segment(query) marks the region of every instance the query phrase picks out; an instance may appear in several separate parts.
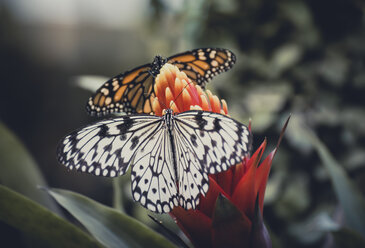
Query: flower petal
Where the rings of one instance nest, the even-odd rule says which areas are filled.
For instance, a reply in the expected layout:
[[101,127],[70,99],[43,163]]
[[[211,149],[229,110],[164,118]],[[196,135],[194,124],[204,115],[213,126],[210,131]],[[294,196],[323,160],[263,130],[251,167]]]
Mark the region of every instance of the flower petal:
[[209,104],[207,96],[205,94],[201,94],[200,97],[201,105],[203,110],[208,111],[212,111],[211,106]]
[[199,209],[202,212],[211,218],[213,214],[214,206],[215,206],[218,195],[222,194],[228,198],[229,199],[230,199],[230,195],[229,197],[226,192],[222,189],[220,185],[219,186],[214,178],[210,175],[209,178],[209,185],[210,183],[209,189],[206,195],[207,196],[201,196],[200,200]]
[[255,187],[257,191],[257,193],[259,197],[259,205],[261,212],[262,215],[263,213],[263,207],[265,191],[268,178],[272,163],[272,161],[274,157],[276,149],[274,149],[265,159],[259,166],[257,170],[255,181]]
[[[156,76],[154,88],[155,95],[158,101],[154,101],[152,106],[153,112],[157,115],[162,115],[162,109],[171,108],[173,109],[175,113],[179,113],[193,109],[200,109],[226,114],[227,112],[227,107],[225,102],[221,102],[218,97],[213,95],[209,90],[206,95],[199,85],[195,85],[187,76],[184,72],[179,71],[178,67],[166,62],[160,70],[160,73]],[[195,107],[199,105],[199,108]]]
[[212,247],[211,240],[211,228],[212,220],[208,217],[199,211],[193,210],[185,210],[180,207],[176,207],[170,212],[170,216],[172,216],[179,227],[192,242],[195,247]]
[[228,110],[227,103],[223,98],[221,101],[222,102],[222,106],[223,110],[225,113],[226,114],[228,114]]
[[237,186],[239,182],[243,176],[247,171],[249,158],[247,157],[245,157],[242,162],[243,163],[238,164],[232,168],[233,173],[232,184],[232,192],[231,192],[232,194],[234,190]]
[[232,193],[232,188],[233,176],[234,166],[226,171],[216,174],[215,177],[216,182],[227,194],[231,195]]
[[183,111],[187,111],[184,108],[183,98],[181,94],[182,94],[184,86],[182,82],[182,79],[178,77],[176,77],[175,80],[174,89],[174,93],[175,101],[177,105]]
[[242,211],[250,218],[252,218],[254,214],[255,198],[256,200],[257,190],[255,180],[256,176],[256,172],[257,166],[262,156],[264,150],[266,146],[266,138],[264,141],[254,154],[250,159],[247,164],[248,170],[243,176],[240,180],[232,195],[232,200],[236,205]]
[[[253,161],[257,161],[257,164],[259,160],[260,160],[263,153],[261,150],[265,150],[267,143],[266,137],[260,146],[252,156],[253,157],[249,158],[245,157],[242,163],[238,165],[235,166],[235,169],[233,181],[233,187],[236,188],[238,183],[247,172],[248,170],[251,166],[253,162]],[[257,160],[256,156],[258,156],[260,153],[261,155]]]
[[212,229],[212,242],[215,247],[248,247],[250,239],[251,227],[251,222],[248,217],[244,215],[241,211],[240,212],[234,204],[225,197],[219,194],[216,204],[213,216]]
[[264,224],[262,216],[262,211],[260,211],[259,202],[260,195],[257,195],[255,206],[255,212],[254,217],[252,223],[251,242],[250,247],[261,248],[271,248],[272,246],[270,236],[266,227]]
[[285,131],[287,127],[291,116],[289,116],[286,121],[282,128],[276,147],[265,159],[259,166],[256,175],[256,185],[257,193],[259,196],[259,205],[261,212],[262,215],[263,213],[263,207],[265,191],[267,182],[273,159],[285,133]]
[[185,84],[189,84],[186,87],[186,88],[191,96],[192,100],[191,106],[192,105],[200,105],[199,99],[199,95],[197,90],[194,84],[188,79],[187,80],[187,81],[183,80],[183,82],[185,81]]

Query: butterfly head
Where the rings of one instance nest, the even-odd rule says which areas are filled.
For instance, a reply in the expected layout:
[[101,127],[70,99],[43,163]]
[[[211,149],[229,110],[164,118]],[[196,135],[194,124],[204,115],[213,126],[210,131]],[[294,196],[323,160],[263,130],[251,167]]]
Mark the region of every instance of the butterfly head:
[[173,115],[173,110],[169,108],[168,108],[164,110],[164,120],[167,127],[170,131],[173,129],[173,121],[172,123]]
[[164,114],[167,115],[173,115],[173,110],[170,108],[168,108],[164,110]]
[[160,72],[160,70],[162,67],[167,61],[167,59],[162,57],[163,56],[157,55],[154,59],[151,65],[151,68],[150,72],[155,78]]

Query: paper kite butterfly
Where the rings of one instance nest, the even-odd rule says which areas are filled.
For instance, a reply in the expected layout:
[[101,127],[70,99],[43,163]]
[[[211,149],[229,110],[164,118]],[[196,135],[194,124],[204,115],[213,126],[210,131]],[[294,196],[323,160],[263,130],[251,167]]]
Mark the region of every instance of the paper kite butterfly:
[[234,65],[236,58],[234,54],[227,49],[217,48],[201,48],[182,53],[166,58],[157,55],[151,63],[143,65],[126,72],[118,75],[112,78],[102,85],[93,96],[89,98],[86,108],[89,114],[100,116],[115,112],[123,112],[127,114],[140,113],[152,113],[152,100],[155,95],[154,92],[155,77],[159,74],[160,70],[165,63],[170,63],[175,65],[189,77],[194,83],[199,85],[204,89],[206,83],[216,75],[228,70]]
[[69,169],[93,174],[98,176],[115,177],[125,174],[131,165],[131,185],[133,198],[145,207],[154,212],[163,213],[169,212],[176,206],[180,206],[186,209],[195,209],[199,203],[199,196],[207,193],[209,186],[208,173],[213,174],[221,172],[242,161],[243,157],[250,153],[252,141],[252,136],[248,128],[244,125],[231,118],[221,114],[197,110],[192,110],[174,115],[172,109],[167,109],[163,117],[146,114],[127,115],[107,120],[103,120],[75,131],[61,141],[58,148],[58,161]]

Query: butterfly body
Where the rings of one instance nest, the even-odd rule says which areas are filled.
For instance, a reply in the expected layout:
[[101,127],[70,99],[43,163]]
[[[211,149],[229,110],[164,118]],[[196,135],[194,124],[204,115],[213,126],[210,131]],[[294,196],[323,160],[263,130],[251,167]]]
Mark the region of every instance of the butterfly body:
[[129,115],[97,122],[76,131],[65,137],[61,142],[58,149],[58,161],[69,169],[93,174],[99,176],[115,177],[124,174],[131,166],[132,194],[133,198],[152,211],[161,213],[168,212],[175,206],[180,206],[186,209],[195,209],[199,202],[199,196],[207,193],[209,186],[208,173],[213,174],[223,171],[240,162],[251,151],[252,135],[246,126],[224,115],[211,112],[193,110],[181,113],[175,115],[169,108],[162,117],[144,114]]
[[164,117],[165,123],[170,141],[171,148],[172,154],[172,161],[175,174],[175,178],[178,178],[177,171],[178,161],[177,163],[176,152],[175,141],[173,132],[174,126],[173,118],[174,118],[172,109],[167,109],[165,112]]
[[194,83],[199,85],[204,89],[207,82],[215,76],[231,68],[234,64],[236,60],[235,55],[227,49],[217,48],[200,48],[171,56],[167,58],[157,55],[154,59],[152,63],[146,64],[135,68],[129,71],[120,74],[110,79],[101,86],[93,96],[89,98],[86,108],[89,114],[99,116],[101,116],[116,112],[123,112],[127,114],[142,113],[152,113],[152,101],[155,96],[154,88],[155,82],[155,78],[159,73],[162,66],[166,63],[170,63],[178,67],[179,70],[184,72]]
[[162,67],[167,61],[167,59],[162,57],[163,56],[157,55],[154,59],[151,65],[151,69],[149,71],[152,76],[155,77],[160,73],[160,70]]

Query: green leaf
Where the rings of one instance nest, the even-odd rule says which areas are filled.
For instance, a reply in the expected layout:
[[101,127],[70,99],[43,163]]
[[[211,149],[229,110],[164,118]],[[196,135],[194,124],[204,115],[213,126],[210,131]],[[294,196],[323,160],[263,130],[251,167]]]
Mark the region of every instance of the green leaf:
[[10,189],[4,186],[0,185],[0,221],[9,225],[22,232],[25,236],[32,237],[32,240],[38,242],[37,246],[46,247],[103,247],[98,242],[78,228],[43,207],[37,203]]
[[159,220],[153,216],[152,215],[148,215],[163,231],[164,235],[167,237],[176,244],[178,245],[178,247],[186,248],[190,248],[189,247],[176,233],[171,230],[166,226],[164,224],[161,220]]
[[320,241],[326,235],[330,232],[338,231],[340,229],[340,225],[334,221],[330,215],[327,211],[321,209],[317,212],[311,215],[302,221],[296,221],[290,224],[288,229],[291,236],[295,238],[298,242],[305,245],[309,245]]
[[122,177],[117,177],[113,179],[113,205],[114,209],[118,210],[121,212],[126,212],[124,211],[123,202],[123,195],[122,191],[123,185],[123,181]]
[[175,247],[173,244],[162,236],[138,221],[116,210],[96,202],[91,199],[79,194],[69,191],[58,189],[49,189],[48,192],[56,201],[68,211],[100,242],[107,247]]
[[358,233],[354,231],[349,229],[344,228],[337,231],[333,232],[332,233],[336,247],[346,248],[361,247],[365,247],[365,239]]
[[45,186],[47,185],[36,163],[30,154],[24,146],[18,139],[4,124],[0,122],[0,183],[26,196],[53,211],[53,212],[60,213],[58,207],[48,195],[38,189],[37,186]]
[[359,189],[355,187],[355,186],[343,168],[334,158],[328,150],[326,146],[321,142],[315,134],[308,129],[306,136],[308,139],[316,149],[323,163],[329,174],[338,199],[343,209],[347,224],[352,228],[360,233],[365,237],[365,201]]

